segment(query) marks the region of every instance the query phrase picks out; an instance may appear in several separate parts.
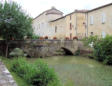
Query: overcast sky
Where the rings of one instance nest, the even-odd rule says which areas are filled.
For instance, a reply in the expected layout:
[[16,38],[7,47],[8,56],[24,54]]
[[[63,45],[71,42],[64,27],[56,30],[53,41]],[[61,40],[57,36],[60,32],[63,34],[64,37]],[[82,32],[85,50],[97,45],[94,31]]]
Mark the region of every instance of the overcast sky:
[[[41,13],[42,12],[46,10],[51,8],[52,6],[56,7],[56,8],[64,13],[64,15],[69,13],[75,10],[76,9],[92,9],[105,4],[112,3],[112,0],[13,0],[14,1],[21,5],[24,10],[26,10],[26,12],[34,18],[35,17]],[[0,1],[4,1],[5,0],[0,0]],[[8,0],[10,1],[12,0],[10,0]]]

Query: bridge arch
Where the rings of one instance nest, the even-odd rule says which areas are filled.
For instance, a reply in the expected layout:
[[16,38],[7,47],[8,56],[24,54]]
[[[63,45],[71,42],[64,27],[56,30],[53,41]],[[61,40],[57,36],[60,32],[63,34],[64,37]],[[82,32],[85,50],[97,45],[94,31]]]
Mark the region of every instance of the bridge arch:
[[65,55],[73,55],[73,52],[70,50],[64,47],[61,47],[62,50],[63,48]]

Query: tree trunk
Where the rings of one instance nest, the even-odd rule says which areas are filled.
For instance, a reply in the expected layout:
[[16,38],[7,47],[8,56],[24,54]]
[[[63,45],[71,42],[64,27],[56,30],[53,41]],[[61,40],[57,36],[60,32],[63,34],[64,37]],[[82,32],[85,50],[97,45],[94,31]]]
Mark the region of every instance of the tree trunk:
[[4,56],[8,57],[8,41],[6,41],[6,55]]

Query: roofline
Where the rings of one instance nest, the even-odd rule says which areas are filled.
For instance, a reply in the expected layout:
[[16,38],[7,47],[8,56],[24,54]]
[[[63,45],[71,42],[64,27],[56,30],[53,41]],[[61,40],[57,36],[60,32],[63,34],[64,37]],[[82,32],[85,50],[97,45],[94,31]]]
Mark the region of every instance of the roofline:
[[54,22],[61,19],[65,18],[67,16],[63,16],[61,17],[51,21],[49,22]]
[[[32,19],[34,20],[46,12],[50,10],[51,9],[49,9],[45,11],[39,14],[39,15]],[[63,16],[63,11],[62,13],[61,11],[56,9],[56,10],[61,12],[62,14]]]
[[39,15],[32,19],[34,20],[46,12],[46,11],[43,12],[39,14]]
[[65,16],[72,15],[74,13],[85,13],[87,12],[83,12],[76,10],[66,15],[54,20],[53,20],[49,22],[54,22],[61,19],[67,17]]
[[102,8],[112,5],[112,3],[111,3],[101,6],[98,7],[88,11],[86,12],[91,12]]

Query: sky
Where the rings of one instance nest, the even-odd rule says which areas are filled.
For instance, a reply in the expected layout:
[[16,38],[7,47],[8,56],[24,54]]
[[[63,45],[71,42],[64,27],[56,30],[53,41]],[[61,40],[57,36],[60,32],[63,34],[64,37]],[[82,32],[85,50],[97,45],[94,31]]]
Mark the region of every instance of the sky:
[[[103,5],[110,3],[112,3],[112,0],[7,0],[10,1],[14,1],[21,5],[23,7],[21,8],[25,10],[25,12],[26,12],[32,17],[34,18],[44,11],[49,9],[54,6],[56,8],[64,13],[64,15],[68,14],[68,13],[72,12],[76,9],[80,9],[79,10],[83,9],[87,9],[87,10],[95,8],[100,6]],[[1,1],[6,1],[4,0],[0,0]]]

